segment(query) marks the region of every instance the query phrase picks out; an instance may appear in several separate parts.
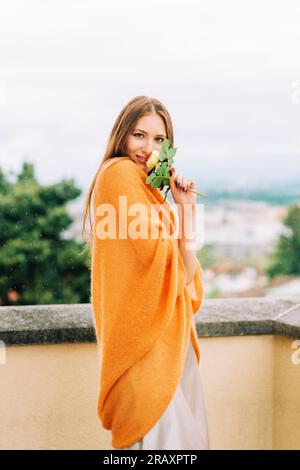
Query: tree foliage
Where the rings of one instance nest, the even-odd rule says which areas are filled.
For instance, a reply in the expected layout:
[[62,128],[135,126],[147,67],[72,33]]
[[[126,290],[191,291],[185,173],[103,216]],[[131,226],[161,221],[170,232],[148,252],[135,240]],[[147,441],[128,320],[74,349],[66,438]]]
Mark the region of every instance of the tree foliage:
[[89,271],[90,261],[88,253],[81,254],[84,244],[71,239],[63,239],[63,232],[72,224],[73,218],[67,213],[66,203],[78,197],[82,191],[76,187],[73,180],[63,180],[59,183],[47,186],[40,185],[35,177],[33,165],[25,162],[15,181],[11,183],[0,168],[0,305],[86,303],[90,302],[90,290]]
[[285,234],[280,235],[274,251],[271,255],[269,261],[266,271],[269,277],[272,278],[278,275],[296,275],[300,274],[300,208],[296,202],[295,204],[291,205],[283,222],[287,230]]

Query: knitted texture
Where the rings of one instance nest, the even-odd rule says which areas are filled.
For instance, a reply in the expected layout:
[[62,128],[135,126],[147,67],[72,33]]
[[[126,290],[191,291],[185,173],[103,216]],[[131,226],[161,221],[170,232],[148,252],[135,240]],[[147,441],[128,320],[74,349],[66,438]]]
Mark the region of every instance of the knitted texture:
[[[98,399],[98,415],[104,428],[112,431],[112,447],[120,448],[129,446],[143,437],[160,418],[175,393],[183,368],[190,335],[200,364],[200,352],[193,317],[201,309],[203,298],[203,272],[197,259],[193,281],[186,286],[187,273],[175,238],[162,236],[163,230],[169,234],[174,233],[176,221],[174,213],[168,201],[163,202],[164,198],[159,189],[146,184],[146,173],[127,156],[113,158],[104,164],[96,179],[93,198],[93,212],[94,216],[91,273],[91,299],[95,329],[100,352],[100,365]],[[135,238],[119,233],[119,228],[129,227],[138,218],[143,227],[148,220],[147,237]],[[102,234],[106,214],[104,208],[114,208],[114,225],[117,233],[110,232],[110,237],[104,238]],[[161,209],[165,219],[155,218],[151,209],[154,204]],[[150,228],[154,225],[159,233],[159,237],[151,238]],[[127,221],[124,225],[124,200],[127,207]],[[137,202],[143,209],[137,212]]]

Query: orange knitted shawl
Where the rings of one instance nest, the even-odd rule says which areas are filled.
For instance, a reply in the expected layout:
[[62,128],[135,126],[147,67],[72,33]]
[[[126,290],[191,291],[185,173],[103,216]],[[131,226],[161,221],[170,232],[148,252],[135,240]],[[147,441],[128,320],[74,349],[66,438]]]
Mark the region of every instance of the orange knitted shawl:
[[[98,414],[104,429],[112,431],[112,447],[117,448],[127,447],[143,437],[157,421],[164,412],[174,395],[182,372],[190,334],[199,365],[200,354],[195,327],[192,317],[201,308],[203,297],[202,270],[197,260],[193,282],[186,286],[187,273],[175,237],[164,238],[162,234],[166,225],[162,218],[155,221],[161,235],[155,238],[147,237],[136,238],[123,235],[124,219],[123,203],[127,203],[128,225],[133,224],[132,215],[139,215],[139,221],[152,223],[150,206],[157,203],[170,222],[169,235],[174,232],[176,221],[174,213],[168,201],[163,202],[164,197],[158,188],[154,189],[146,183],[146,173],[128,157],[114,157],[104,164],[96,180],[94,191],[93,209],[94,217],[91,274],[91,298],[96,335],[100,350],[100,364],[98,406]],[[115,221],[116,232],[107,230],[109,237],[103,238],[103,229],[110,227],[105,209],[113,207],[115,215],[109,219]],[[135,212],[135,203],[142,204],[143,211]],[[122,236],[118,229],[121,224]]]

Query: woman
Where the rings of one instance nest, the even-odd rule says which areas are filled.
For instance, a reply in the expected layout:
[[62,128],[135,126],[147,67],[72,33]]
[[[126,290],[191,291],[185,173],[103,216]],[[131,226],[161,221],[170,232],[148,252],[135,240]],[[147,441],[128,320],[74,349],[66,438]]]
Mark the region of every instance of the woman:
[[[104,428],[112,431],[112,446],[117,449],[209,449],[209,442],[204,401],[199,369],[200,353],[193,317],[201,307],[203,299],[203,275],[195,250],[189,247],[190,239],[186,236],[187,228],[195,225],[195,193],[186,189],[196,189],[195,182],[179,174],[175,184],[175,168],[171,169],[170,186],[173,199],[179,210],[179,240],[174,237],[176,220],[173,210],[158,188],[152,188],[146,181],[148,169],[146,163],[153,149],[159,150],[165,137],[173,147],[173,128],[169,113],[159,100],[143,96],[137,96],[128,103],[120,113],[113,127],[103,159],[88,192],[83,223],[83,231],[91,200],[93,195],[93,222],[90,234],[92,260],[91,267],[91,300],[97,340],[100,347],[100,361],[98,414]],[[130,219],[138,213],[137,220]],[[183,210],[190,205],[191,211]]]

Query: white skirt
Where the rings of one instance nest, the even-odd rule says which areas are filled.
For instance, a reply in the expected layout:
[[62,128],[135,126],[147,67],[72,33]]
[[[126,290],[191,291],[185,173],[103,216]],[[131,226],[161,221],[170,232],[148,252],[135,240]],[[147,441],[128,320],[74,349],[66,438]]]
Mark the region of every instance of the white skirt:
[[166,409],[162,415],[152,428],[138,441],[129,446],[121,450],[210,450],[208,429],[206,411],[199,366],[196,354],[190,337],[184,368],[174,396]]

